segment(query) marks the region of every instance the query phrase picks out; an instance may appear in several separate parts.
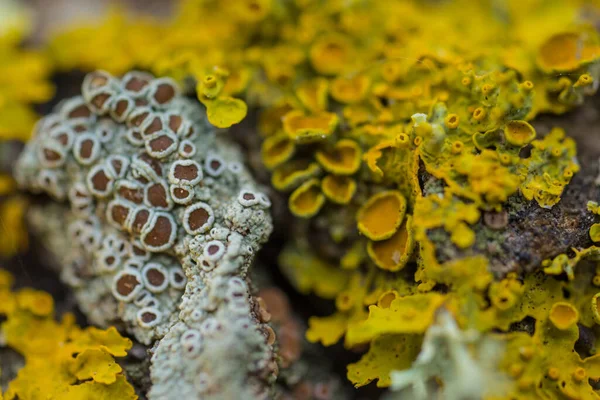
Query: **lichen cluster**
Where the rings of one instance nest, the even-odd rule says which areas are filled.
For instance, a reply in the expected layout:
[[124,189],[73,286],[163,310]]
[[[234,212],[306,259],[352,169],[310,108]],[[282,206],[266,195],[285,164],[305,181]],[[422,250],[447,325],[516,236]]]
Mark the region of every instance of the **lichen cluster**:
[[[580,168],[574,140],[561,128],[538,134],[532,123],[542,113],[562,114],[578,106],[597,90],[600,77],[600,42],[594,5],[583,1],[534,0],[497,2],[459,0],[444,2],[393,1],[245,0],[233,2],[186,0],[171,20],[138,19],[131,22],[117,11],[98,26],[75,27],[56,36],[48,46],[48,56],[58,70],[106,70],[123,76],[122,80],[100,71],[87,76],[79,98],[69,99],[41,121],[15,172],[26,189],[43,191],[71,205],[31,210],[31,222],[55,251],[64,280],[75,288],[79,303],[92,322],[102,325],[121,323],[144,344],[160,339],[153,352],[151,397],[243,394],[248,397],[266,396],[277,374],[272,332],[246,277],[253,255],[272,229],[266,199],[240,162],[241,155],[215,136],[205,120],[222,129],[242,121],[249,108],[257,110],[262,164],[293,217],[290,237],[279,257],[280,268],[300,292],[335,301],[336,312],[328,317],[310,317],[306,339],[329,346],[342,341],[346,349],[368,349],[359,361],[348,366],[348,379],[357,387],[376,381],[378,386],[399,389],[399,396],[465,398],[599,398],[595,383],[600,377],[596,347],[600,332],[600,274],[582,260],[597,261],[600,224],[591,225],[587,248],[557,249],[554,257],[526,269],[516,260],[501,266],[489,256],[504,251],[498,239],[523,203],[546,209],[558,207],[566,187]],[[203,105],[180,96],[177,82]],[[589,199],[589,213],[599,215],[597,199]],[[476,386],[464,381],[467,374],[479,375]],[[156,78],[132,69],[144,69],[168,78]],[[73,238],[56,236],[67,228]],[[281,357],[290,357],[281,342]]]
[[0,315],[5,319],[0,326],[0,332],[4,342],[23,356],[26,364],[9,384],[4,396],[5,400],[22,399],[58,398],[67,400],[116,398],[126,400],[134,400],[138,398],[132,386],[128,383],[120,365],[115,361],[115,357],[124,357],[132,345],[131,340],[122,337],[114,327],[104,330],[91,327],[83,329],[76,326],[74,314],[65,314],[60,322],[54,321],[54,303],[52,297],[47,293],[30,289],[11,291],[12,276],[0,269]]
[[[84,79],[81,96],[66,100],[40,122],[16,166],[17,179],[23,188],[48,194],[57,200],[66,201],[69,207],[53,204],[31,209],[30,220],[56,259],[63,280],[74,289],[79,305],[91,322],[101,326],[121,324],[142,343],[150,344],[159,339],[152,352],[152,387],[150,396],[154,398],[191,398],[202,392],[206,398],[221,398],[232,393],[244,393],[253,398],[268,396],[276,367],[269,328],[254,310],[255,298],[251,295],[247,273],[254,254],[270,233],[269,199],[260,191],[240,162],[241,157],[236,149],[217,138],[198,105],[178,94],[179,88],[169,79],[157,79],[146,73],[130,72],[120,80],[104,72],[93,72]],[[223,357],[229,357],[232,362],[223,362]]]

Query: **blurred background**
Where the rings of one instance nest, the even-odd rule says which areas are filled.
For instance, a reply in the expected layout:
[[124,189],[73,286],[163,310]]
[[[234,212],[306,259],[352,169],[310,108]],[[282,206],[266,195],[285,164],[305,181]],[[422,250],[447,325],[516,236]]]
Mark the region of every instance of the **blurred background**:
[[102,18],[111,7],[118,7],[133,15],[145,14],[167,19],[171,16],[178,2],[177,0],[0,0],[0,28],[8,18],[14,18],[24,5],[31,14],[33,23],[31,27],[31,41],[38,42],[51,33],[59,30],[75,20],[79,24],[96,21]]

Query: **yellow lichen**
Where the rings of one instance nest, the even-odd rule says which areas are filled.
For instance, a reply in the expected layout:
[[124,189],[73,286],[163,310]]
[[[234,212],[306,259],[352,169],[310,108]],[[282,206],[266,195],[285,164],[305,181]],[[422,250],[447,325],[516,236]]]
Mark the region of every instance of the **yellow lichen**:
[[420,335],[385,335],[378,338],[373,341],[369,350],[358,362],[348,365],[347,378],[357,387],[365,386],[374,380],[378,380],[377,387],[386,387],[390,385],[391,381],[389,375],[391,371],[407,369],[418,355],[421,345],[422,339]]
[[328,175],[321,181],[321,186],[323,193],[327,198],[329,200],[337,204],[347,204],[350,202],[356,191],[356,183],[354,179],[344,176]]
[[284,134],[276,135],[266,138],[262,145],[261,155],[264,164],[267,168],[272,169],[286,162],[293,156],[295,149],[295,144]]
[[283,117],[283,125],[285,131],[291,139],[298,143],[308,143],[325,139],[333,133],[338,123],[338,118],[336,114],[323,112],[315,115],[306,116],[302,111],[291,111]]
[[590,309],[591,309],[594,321],[598,324],[600,324],[600,293],[596,293],[592,298],[591,302],[590,303]]
[[328,101],[328,89],[329,85],[327,80],[322,78],[318,78],[313,80],[309,80],[301,83],[296,90],[296,95],[304,107],[306,107],[311,113],[317,113],[327,109]]
[[[33,126],[38,117],[32,106],[35,103],[43,103],[50,99],[55,90],[49,81],[51,70],[51,63],[40,50],[23,49],[20,45],[26,32],[20,27],[8,32],[0,32],[0,139],[5,140],[15,139],[24,141],[30,137]],[[0,9],[6,6],[0,5]],[[7,10],[1,10],[2,14]],[[3,19],[3,23],[9,19]]]
[[319,164],[307,162],[302,160],[298,160],[290,163],[285,163],[275,170],[270,181],[274,187],[279,190],[289,190],[298,186],[303,182],[317,175],[320,171]]
[[95,382],[106,384],[112,384],[117,380],[117,376],[122,370],[119,364],[117,364],[111,355],[105,351],[93,349],[87,349],[76,356],[71,372],[74,373],[78,380],[83,381],[91,379]]
[[80,329],[75,324],[73,315],[67,313],[60,322],[55,322],[52,297],[46,293],[24,288],[17,292],[10,292],[10,275],[1,270],[0,298],[3,300],[0,312],[6,319],[0,327],[6,345],[21,353],[25,360],[25,366],[19,370],[17,377],[9,383],[5,396],[6,400],[38,398],[91,399],[137,399],[134,389],[126,380],[121,367],[115,362],[114,357],[124,357],[133,344],[130,340],[121,336],[114,327],[104,330],[93,328]]
[[369,241],[367,248],[368,254],[374,263],[379,267],[385,270],[393,271],[397,271],[403,268],[409,260],[412,254],[414,247],[414,242],[412,228],[412,216],[407,216],[403,225],[399,227],[397,231],[389,238],[382,241]]
[[313,343],[319,342],[325,346],[330,346],[338,342],[343,336],[347,328],[347,318],[341,314],[334,314],[328,317],[311,317],[309,320],[309,328],[307,331],[306,336],[307,340]]
[[599,223],[595,223],[597,224],[594,224],[590,227],[589,232],[590,239],[595,242],[596,242],[600,241],[600,225]]
[[522,161],[526,169],[520,187],[521,192],[527,200],[535,199],[540,206],[548,208],[556,204],[559,200],[565,187],[570,181],[573,175],[580,170],[575,158],[576,151],[575,142],[570,138],[565,137],[565,132],[561,129],[555,127],[547,136],[540,140],[535,140],[531,143],[533,147],[530,156]]
[[304,218],[309,218],[317,214],[325,202],[325,196],[321,193],[320,182],[318,179],[312,179],[299,186],[290,196],[289,201],[289,210],[296,216]]
[[338,74],[348,67],[352,59],[353,53],[353,49],[352,45],[346,36],[333,34],[318,38],[310,49],[310,59],[313,66],[317,71],[325,75],[333,75]]
[[333,298],[346,287],[348,280],[348,272],[341,270],[330,264],[312,255],[295,248],[289,247],[283,250],[279,257],[279,265],[299,291],[307,294],[314,291],[318,296],[329,299]]
[[331,85],[331,96],[336,100],[342,103],[355,103],[361,101],[367,93],[370,83],[370,79],[368,76],[360,75],[359,76],[348,78],[339,77],[334,80]]
[[357,214],[357,224],[358,230],[368,238],[376,241],[390,238],[398,229],[403,220],[406,209],[406,199],[399,191],[386,191],[372,195],[360,209]]
[[549,318],[553,325],[557,328],[561,330],[565,330],[576,324],[578,320],[579,316],[578,311],[571,304],[564,302],[556,302],[552,307],[550,311]]
[[338,141],[330,151],[319,151],[315,153],[315,158],[325,170],[331,173],[341,175],[350,175],[355,173],[359,169],[362,155],[361,150],[357,143],[352,140],[346,139]]
[[521,147],[526,145],[530,143],[535,138],[536,134],[535,129],[528,123],[524,121],[509,121],[506,125],[504,129],[504,135],[508,143],[515,146]]
[[579,336],[577,326],[573,325],[563,330],[555,328],[547,319],[536,322],[535,336],[531,337],[525,332],[514,332],[507,335],[507,346],[501,368],[511,372],[515,381],[510,396],[517,398],[594,398],[597,396],[588,380],[580,378],[586,375],[593,380],[600,378],[600,359],[598,355],[582,359],[577,352],[571,350]]
[[537,61],[540,67],[544,70],[555,72],[566,72],[574,70],[585,64],[593,61],[600,57],[600,46],[596,40],[594,40],[595,36],[584,32],[565,32],[553,35],[542,44],[539,50]]
[[[407,1],[327,2],[277,2],[266,0],[231,2],[184,0],[170,22],[146,18],[129,21],[122,12],[114,12],[101,25],[72,28],[54,37],[47,52],[61,70],[102,68],[118,74],[135,67],[196,84],[198,99],[206,105],[210,121],[221,127],[238,122],[247,112],[244,104],[230,96],[238,96],[259,111],[258,131],[264,142],[261,153],[266,167],[273,170],[272,186],[289,194],[289,206],[297,216],[315,219],[309,224],[339,246],[337,257],[315,251],[306,233],[295,233],[279,260],[283,270],[299,291],[335,300],[336,312],[328,317],[312,317],[307,337],[330,346],[346,335],[346,347],[371,343],[369,353],[349,369],[349,378],[358,386],[379,378],[378,386],[388,386],[390,369],[406,369],[419,351],[421,333],[429,327],[436,309],[443,303],[462,328],[507,331],[527,317],[535,319],[535,333],[501,333],[507,343],[503,368],[514,380],[511,389],[516,398],[594,398],[588,379],[599,377],[596,358],[581,359],[574,350],[578,323],[590,328],[594,321],[594,284],[600,285],[600,277],[574,268],[582,258],[597,260],[598,248],[574,249],[574,255],[561,254],[539,265],[546,274],[522,271],[523,276],[494,277],[481,250],[497,240],[479,221],[481,213],[508,210],[507,202],[534,201],[546,209],[557,204],[574,174],[578,172],[575,143],[558,128],[537,140],[530,121],[540,113],[564,114],[595,92],[600,74],[600,40],[595,29],[581,22],[595,22],[580,1],[430,2]],[[25,83],[17,68],[6,75],[15,95]],[[1,121],[31,121],[11,109]],[[451,242],[452,260],[439,262],[448,255],[439,246],[439,240]],[[380,193],[395,193],[382,205],[371,198]],[[39,82],[25,104],[44,93]],[[589,236],[595,241],[600,235],[593,226]],[[403,266],[415,260],[418,271]],[[0,308],[15,307],[8,302],[0,302]],[[15,102],[1,104],[0,113]],[[43,67],[31,75],[44,76]],[[532,154],[519,151],[527,144]],[[565,274],[568,280],[553,277]]]
[[346,345],[351,346],[370,341],[374,338],[381,335],[405,333],[403,334],[414,334],[423,333],[432,322],[436,311],[444,302],[446,296],[436,293],[428,293],[424,294],[416,294],[412,296],[401,297],[392,301],[389,307],[385,308],[381,308],[375,305],[369,306],[369,316],[365,321],[349,327],[346,337]]
[[207,115],[209,122],[219,128],[227,128],[238,123],[243,119],[244,119],[247,113],[247,105],[241,100],[230,97],[221,97],[211,101],[205,102],[207,109]]
[[480,217],[480,213],[476,204],[463,202],[448,191],[442,196],[435,195],[422,198],[415,204],[414,223],[418,240],[426,240],[426,231],[438,228],[444,228],[450,235],[451,240],[458,246],[462,248],[468,247],[472,245],[474,241],[474,234],[468,226],[468,224],[473,224],[478,221]]

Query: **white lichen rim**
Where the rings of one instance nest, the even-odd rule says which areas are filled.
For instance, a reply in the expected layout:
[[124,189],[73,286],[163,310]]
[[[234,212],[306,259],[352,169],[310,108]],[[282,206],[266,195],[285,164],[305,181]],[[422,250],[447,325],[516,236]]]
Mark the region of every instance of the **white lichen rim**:
[[[206,203],[202,202],[198,202],[191,205],[186,208],[183,217],[183,224],[184,228],[189,235],[194,235],[207,232],[212,226],[214,222],[215,218],[213,209]],[[195,229],[192,229],[189,224],[189,218],[193,212],[201,208],[207,211],[208,217],[205,223]]]
[[[142,270],[142,277],[144,284],[147,289],[153,293],[160,293],[167,289],[169,283],[169,279],[168,270],[161,264],[157,262],[152,262],[145,265]],[[155,270],[163,275],[163,282],[159,285],[154,285],[150,280],[147,275],[150,270]]]

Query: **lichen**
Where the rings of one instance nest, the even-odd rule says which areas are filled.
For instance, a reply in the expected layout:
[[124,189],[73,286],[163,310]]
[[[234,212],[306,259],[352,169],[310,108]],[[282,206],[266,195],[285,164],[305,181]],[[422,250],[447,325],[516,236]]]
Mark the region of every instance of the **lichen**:
[[22,289],[14,292],[10,289],[12,278],[6,271],[0,269],[0,313],[5,319],[0,326],[3,344],[19,352],[25,358],[25,366],[19,370],[18,375],[10,382],[4,395],[4,399],[37,399],[48,398],[81,399],[105,399],[114,398],[134,400],[138,398],[132,386],[128,383],[120,365],[116,362],[115,357],[125,357],[132,344],[131,340],[121,336],[113,326],[104,331],[93,327],[82,329],[75,324],[75,317],[71,314],[64,314],[60,322],[54,321],[54,305],[52,297],[47,293],[30,289]]
[[[92,321],[104,326],[116,317],[143,343],[160,339],[153,352],[153,397],[214,396],[236,390],[246,397],[269,396],[265,390],[276,376],[273,338],[266,322],[256,315],[246,273],[253,256],[270,231],[269,202],[239,163],[240,155],[214,136],[197,104],[181,97],[176,81],[195,89],[212,125],[226,128],[244,119],[248,107],[258,109],[257,136],[263,140],[260,155],[273,187],[286,200],[292,215],[291,237],[278,258],[282,271],[299,291],[335,301],[334,314],[310,318],[306,339],[330,346],[342,340],[347,348],[370,345],[368,352],[348,369],[348,377],[358,387],[377,379],[379,387],[391,385],[390,371],[413,368],[394,376],[411,380],[419,395],[430,395],[422,381],[442,380],[449,396],[461,396],[464,376],[448,374],[441,366],[458,360],[446,352],[459,351],[470,366],[484,358],[486,349],[465,349],[467,331],[482,339],[494,332],[506,345],[500,367],[510,378],[507,391],[515,398],[598,398],[588,378],[598,379],[594,339],[587,352],[575,352],[577,338],[597,329],[600,275],[581,264],[598,259],[598,247],[561,248],[534,270],[520,270],[518,261],[499,267],[476,249],[484,245],[505,252],[499,231],[523,215],[515,207],[556,208],[579,166],[574,140],[558,127],[547,134],[534,128],[534,119],[541,113],[564,114],[596,92],[600,75],[600,41],[593,17],[583,18],[584,1],[429,2],[409,1],[267,1],[222,2],[187,0],[166,24],[149,18],[130,21],[117,11],[99,25],[67,30],[53,38],[47,51],[60,70],[103,68],[119,75],[138,67],[175,80],[131,72],[120,81],[102,72],[87,76],[82,97],[69,100],[42,122],[15,171],[22,185],[68,201],[71,207],[32,211],[30,220],[58,252],[63,278],[74,288],[80,304]],[[72,240],[51,234],[71,225]],[[590,240],[600,239],[597,225],[591,225]],[[428,345],[438,349],[440,358],[430,356]],[[232,364],[242,365],[231,378]],[[451,345],[448,332],[460,338]]]
[[[502,396],[508,379],[499,370],[497,365],[504,348],[498,338],[493,338],[481,335],[477,330],[461,331],[458,327],[451,314],[446,310],[441,310],[437,316],[435,323],[430,326],[426,332],[420,352],[412,366],[404,371],[394,371],[390,373],[391,389],[400,393],[390,397],[399,399],[408,396],[414,399],[428,399],[434,397],[440,397],[446,399],[485,398]],[[442,382],[438,388],[436,381]]]
[[[132,71],[120,79],[100,70],[86,76],[82,86],[82,95],[65,101],[38,123],[33,141],[29,142],[16,167],[16,175],[21,187],[67,202],[70,208],[57,204],[32,208],[29,221],[41,235],[54,258],[64,281],[73,288],[80,307],[92,323],[103,326],[119,320],[142,343],[153,344],[150,398],[196,397],[201,392],[208,398],[221,398],[229,393],[244,393],[253,398],[268,397],[277,372],[272,340],[268,340],[268,326],[252,311],[256,300],[250,291],[247,275],[253,256],[270,233],[269,199],[251,179],[234,147],[216,138],[200,107],[181,96],[177,85],[172,80]],[[86,375],[86,368],[80,368],[76,373]]]

